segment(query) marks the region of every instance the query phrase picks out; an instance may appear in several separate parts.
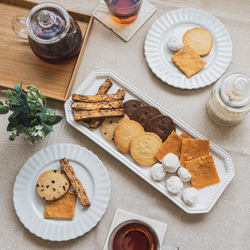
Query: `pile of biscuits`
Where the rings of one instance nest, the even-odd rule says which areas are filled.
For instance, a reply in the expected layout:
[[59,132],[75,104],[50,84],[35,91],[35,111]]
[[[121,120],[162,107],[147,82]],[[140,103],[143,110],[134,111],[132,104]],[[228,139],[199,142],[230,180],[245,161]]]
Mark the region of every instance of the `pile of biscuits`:
[[[74,218],[74,214],[76,201],[77,196],[84,207],[91,205],[88,196],[79,179],[77,178],[73,169],[69,162],[66,158],[59,160],[63,170],[49,170],[41,174],[38,179],[36,185],[36,189],[39,197],[46,201],[45,205],[44,216],[46,218]],[[72,185],[74,191],[68,191]]]
[[[169,38],[168,47],[172,50],[176,52],[171,58],[178,68],[189,78],[194,75],[198,72],[206,65],[206,61],[201,57],[203,57],[209,54],[212,48],[213,44],[213,38],[210,32],[203,28],[194,28],[187,31],[183,36],[182,41],[178,41],[181,37],[175,35],[175,38],[171,37]],[[178,47],[173,45],[178,44]]]

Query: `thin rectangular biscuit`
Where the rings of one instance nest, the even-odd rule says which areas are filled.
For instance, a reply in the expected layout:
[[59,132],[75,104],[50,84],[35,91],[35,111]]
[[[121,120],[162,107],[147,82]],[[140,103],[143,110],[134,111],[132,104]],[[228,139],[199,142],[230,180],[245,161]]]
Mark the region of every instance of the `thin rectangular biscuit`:
[[88,196],[82,184],[78,178],[76,176],[72,166],[70,165],[68,160],[65,158],[64,158],[60,160],[60,163],[67,176],[70,181],[72,186],[76,192],[76,194],[80,200],[80,203],[84,206],[90,206],[91,204],[89,200]]
[[106,102],[91,103],[81,102],[74,102],[71,106],[72,109],[75,110],[79,111],[82,110],[91,110],[108,109],[112,109],[123,108],[123,104],[122,100],[114,100],[116,101]]
[[75,121],[83,120],[91,118],[98,118],[115,117],[121,117],[125,115],[125,110],[123,109],[109,109],[105,110],[101,110],[85,111],[80,111],[72,115]]
[[125,90],[120,89],[115,93],[113,94],[89,95],[74,94],[73,93],[72,98],[74,101],[91,102],[91,103],[98,102],[102,102],[106,101],[106,102],[110,101],[119,100],[123,100],[125,95]]

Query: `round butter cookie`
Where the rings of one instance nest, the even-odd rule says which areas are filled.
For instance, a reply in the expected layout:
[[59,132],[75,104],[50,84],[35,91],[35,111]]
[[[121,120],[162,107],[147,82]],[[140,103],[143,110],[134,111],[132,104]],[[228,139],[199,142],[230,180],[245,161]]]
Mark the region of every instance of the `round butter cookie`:
[[162,142],[161,138],[157,135],[153,133],[149,132],[145,132],[143,133],[138,135],[133,138],[130,145],[130,153],[133,159],[138,163],[143,166],[148,166],[152,165],[157,162],[157,160],[154,155],[158,151],[162,144]]
[[161,112],[156,108],[150,105],[143,105],[145,106],[138,107],[134,112],[134,116],[133,116],[135,121],[136,121],[142,125],[145,131],[146,131],[147,127],[148,121],[154,117],[161,114]]
[[38,194],[42,199],[47,200],[53,200],[58,199],[68,192],[70,185],[69,181],[64,171],[60,170],[48,170],[40,175],[37,181],[36,188]]
[[101,132],[104,137],[108,140],[113,142],[114,140],[114,132],[117,125],[126,120],[129,120],[129,117],[126,115],[123,116],[125,117],[111,117],[105,118],[101,126]]
[[183,38],[183,42],[184,46],[188,45],[196,51],[200,56],[204,56],[209,54],[212,48],[213,42],[213,38],[210,32],[207,30],[203,28],[194,28],[189,30],[184,34]]
[[123,152],[127,154],[131,153],[130,152],[130,143],[134,136],[135,136],[144,132],[144,130],[142,126],[137,122],[132,120],[126,120],[128,121],[124,121],[116,126],[114,134],[114,141],[118,149]]
[[134,120],[134,111],[139,107],[144,105],[141,101],[133,99],[127,101],[123,104],[125,111],[125,112],[128,116],[130,119]]
[[153,117],[148,123],[146,131],[147,130],[148,132],[152,132],[158,135],[162,140],[163,143],[168,137],[171,133],[171,132],[176,130],[176,126],[174,122],[169,116],[163,115]]

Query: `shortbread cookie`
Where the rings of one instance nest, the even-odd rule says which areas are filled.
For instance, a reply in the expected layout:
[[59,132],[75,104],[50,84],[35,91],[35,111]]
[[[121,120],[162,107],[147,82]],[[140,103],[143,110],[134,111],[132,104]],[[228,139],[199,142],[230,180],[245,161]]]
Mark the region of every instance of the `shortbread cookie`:
[[45,205],[44,216],[46,218],[64,218],[69,219],[74,218],[75,209],[76,199],[76,193],[73,191],[68,191],[64,196],[56,200],[50,201],[46,201]]
[[194,75],[202,69],[206,64],[206,63],[199,55],[195,50],[190,47],[191,46],[186,45],[171,57],[171,58],[178,68],[189,78]]
[[144,132],[144,130],[142,126],[137,122],[132,120],[126,120],[128,121],[123,121],[123,122],[116,126],[114,134],[114,141],[118,149],[124,153],[129,154],[130,152],[130,143],[134,136],[135,136]]
[[40,197],[45,200],[53,200],[57,199],[61,197],[67,193],[70,187],[70,184],[68,179],[64,171],[60,170],[48,170],[40,175],[37,181],[36,186],[37,192]]
[[138,163],[143,166],[148,166],[152,165],[157,162],[157,160],[154,155],[158,151],[162,144],[162,142],[161,138],[157,135],[153,133],[148,132],[144,132],[144,133],[138,135],[133,138],[130,145],[130,153],[133,159]]
[[90,206],[91,204],[89,200],[88,196],[80,180],[77,178],[73,168],[69,163],[68,159],[64,158],[60,160],[60,163],[70,181],[72,186],[76,192],[81,204],[84,206]]
[[101,132],[104,137],[108,140],[114,142],[114,132],[117,125],[126,120],[129,120],[129,117],[126,115],[123,116],[125,117],[113,117],[105,118],[101,126]]
[[143,105],[145,106],[138,107],[134,112],[134,117],[133,117],[135,121],[139,122],[143,127],[145,131],[146,131],[149,120],[156,116],[161,114],[161,112],[156,108],[150,105]]
[[204,56],[209,54],[212,48],[213,44],[213,38],[210,32],[207,30],[203,28],[194,28],[189,30],[184,34],[183,38],[183,42],[184,46],[188,45],[196,51],[200,56]]
[[125,111],[125,112],[128,116],[130,119],[134,120],[134,111],[139,107],[144,105],[141,101],[133,99],[127,101],[123,104]]
[[159,115],[154,117],[150,120],[149,120],[146,131],[156,133],[162,140],[163,143],[168,137],[171,133],[171,132],[176,130],[176,126],[174,122],[171,117],[164,115]]

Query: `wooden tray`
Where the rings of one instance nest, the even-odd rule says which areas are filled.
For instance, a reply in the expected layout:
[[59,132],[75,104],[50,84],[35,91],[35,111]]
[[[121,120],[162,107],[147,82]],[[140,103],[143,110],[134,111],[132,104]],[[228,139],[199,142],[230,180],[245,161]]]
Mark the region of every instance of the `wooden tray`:
[[38,4],[33,2],[29,2],[22,0],[0,0],[0,86],[6,88],[13,88],[14,83],[20,84],[22,81],[24,89],[28,85],[33,85],[40,89],[41,93],[47,97],[62,101],[65,101],[69,96],[85,49],[93,22],[93,16],[76,12],[68,11],[75,21],[76,20],[80,27],[84,38],[81,50],[78,56],[62,64],[51,64],[41,61],[32,51],[27,40],[23,39],[14,33],[12,29],[12,18],[17,15],[26,16],[31,8]]

